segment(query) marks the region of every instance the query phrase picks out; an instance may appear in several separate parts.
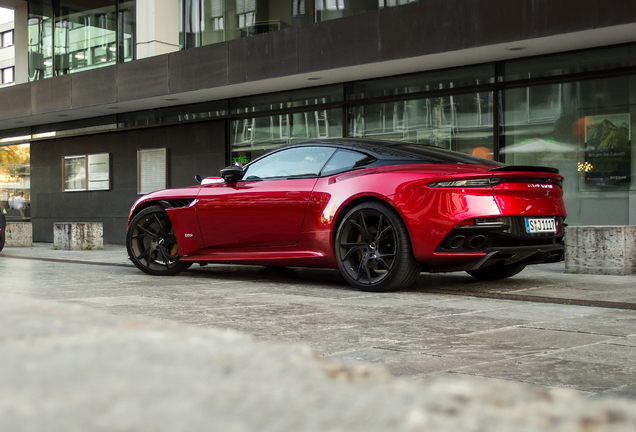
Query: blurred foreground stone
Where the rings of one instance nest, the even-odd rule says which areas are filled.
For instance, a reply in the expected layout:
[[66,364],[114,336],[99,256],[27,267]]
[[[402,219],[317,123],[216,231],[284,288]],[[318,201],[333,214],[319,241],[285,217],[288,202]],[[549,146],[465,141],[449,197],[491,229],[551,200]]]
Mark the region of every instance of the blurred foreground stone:
[[586,399],[571,391],[542,389],[506,382],[459,375],[442,376],[420,383],[393,379],[384,369],[363,365],[341,363],[320,357],[304,346],[258,342],[243,334],[191,327],[167,322],[111,316],[84,307],[18,297],[0,297],[0,431],[14,432],[21,431],[223,431],[348,431],[516,431],[636,431],[636,402],[615,399]]

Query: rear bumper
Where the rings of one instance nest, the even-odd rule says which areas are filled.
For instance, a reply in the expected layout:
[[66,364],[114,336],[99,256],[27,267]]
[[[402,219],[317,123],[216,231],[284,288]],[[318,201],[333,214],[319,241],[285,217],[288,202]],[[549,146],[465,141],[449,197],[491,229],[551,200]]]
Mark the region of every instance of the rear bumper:
[[482,250],[487,254],[476,260],[460,264],[433,266],[430,271],[435,272],[468,271],[480,269],[495,265],[504,265],[523,264],[527,265],[558,262],[562,261],[564,256],[564,244],[547,244],[543,245],[522,246],[493,248]]

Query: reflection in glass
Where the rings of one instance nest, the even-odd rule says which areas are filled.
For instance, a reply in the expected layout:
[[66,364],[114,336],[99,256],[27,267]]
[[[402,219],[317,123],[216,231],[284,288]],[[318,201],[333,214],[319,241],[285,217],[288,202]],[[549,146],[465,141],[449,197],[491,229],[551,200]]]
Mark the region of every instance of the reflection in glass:
[[410,3],[418,0],[251,0],[179,0],[179,20],[180,44],[182,48],[190,48],[287,29],[317,22],[330,20]]
[[87,190],[86,162],[86,156],[64,157],[64,187],[65,191],[72,191]]
[[349,114],[348,135],[353,137],[398,140],[431,145],[492,159],[493,127],[493,113],[492,92],[482,92],[391,102],[351,108]]
[[494,82],[495,71],[493,63],[484,65],[447,69],[393,77],[359,81],[351,84],[348,88],[347,99],[357,99],[415,93],[442,90],[457,89],[463,87],[490,84]]
[[343,100],[343,93],[341,85],[312,88],[296,90],[263,95],[251,96],[236,99],[232,101],[231,112],[240,114],[261,111],[277,110],[282,109],[339,102]]
[[636,66],[636,43],[598,50],[586,50],[537,58],[535,57],[516,60],[506,62],[505,73],[502,79],[508,81],[564,75],[568,74],[604,70]]
[[342,137],[342,111],[338,109],[327,109],[313,111],[249,118],[231,121],[231,153],[233,162],[240,162],[244,164],[270,151],[283,145],[308,139],[321,138],[333,138]]
[[14,221],[30,221],[31,197],[30,183],[31,179],[30,170],[30,144],[22,144],[20,145],[12,145],[0,147],[0,210],[9,222]]
[[41,3],[29,2],[28,34],[29,70],[29,80],[32,81],[121,62],[134,60],[135,0],[94,0],[88,3],[82,2],[56,4],[55,8],[50,0]]
[[631,136],[634,118],[629,107],[634,105],[632,89],[636,87],[636,77],[625,76],[568,83],[544,85],[506,90],[504,94],[504,132],[502,154],[507,164],[548,166],[557,168],[564,177],[563,189],[568,215],[567,222],[571,225],[629,225],[629,190],[636,190],[636,184],[632,179],[636,164],[636,154]]

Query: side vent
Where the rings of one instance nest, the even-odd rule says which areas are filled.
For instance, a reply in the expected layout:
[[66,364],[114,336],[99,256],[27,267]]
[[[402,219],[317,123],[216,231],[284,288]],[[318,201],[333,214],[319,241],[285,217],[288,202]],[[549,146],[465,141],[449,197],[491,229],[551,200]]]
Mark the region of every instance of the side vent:
[[196,200],[193,198],[185,198],[183,199],[172,199],[162,200],[161,202],[165,209],[166,208],[174,208],[187,207],[191,205]]

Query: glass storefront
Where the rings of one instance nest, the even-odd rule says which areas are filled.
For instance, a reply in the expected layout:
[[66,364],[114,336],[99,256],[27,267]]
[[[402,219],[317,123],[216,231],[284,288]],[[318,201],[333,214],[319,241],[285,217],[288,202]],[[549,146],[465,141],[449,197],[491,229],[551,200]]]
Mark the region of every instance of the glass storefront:
[[0,146],[0,210],[5,215],[7,222],[18,221],[26,221],[30,220],[30,203],[31,199],[30,188],[30,148],[29,144],[19,144],[17,145]]
[[557,168],[565,178],[564,189],[569,225],[628,225],[635,217],[636,205],[636,184],[633,180],[636,169],[636,150],[632,141],[632,133],[636,112],[636,75],[610,78],[605,78],[529,87],[508,90],[503,94],[504,106],[504,146],[501,151],[503,161],[508,164],[549,166]]
[[33,81],[127,61],[133,60],[135,47],[134,35],[136,14],[136,0],[102,0],[74,1],[61,3],[50,0],[43,0],[40,2],[28,1],[28,40],[29,81]]

